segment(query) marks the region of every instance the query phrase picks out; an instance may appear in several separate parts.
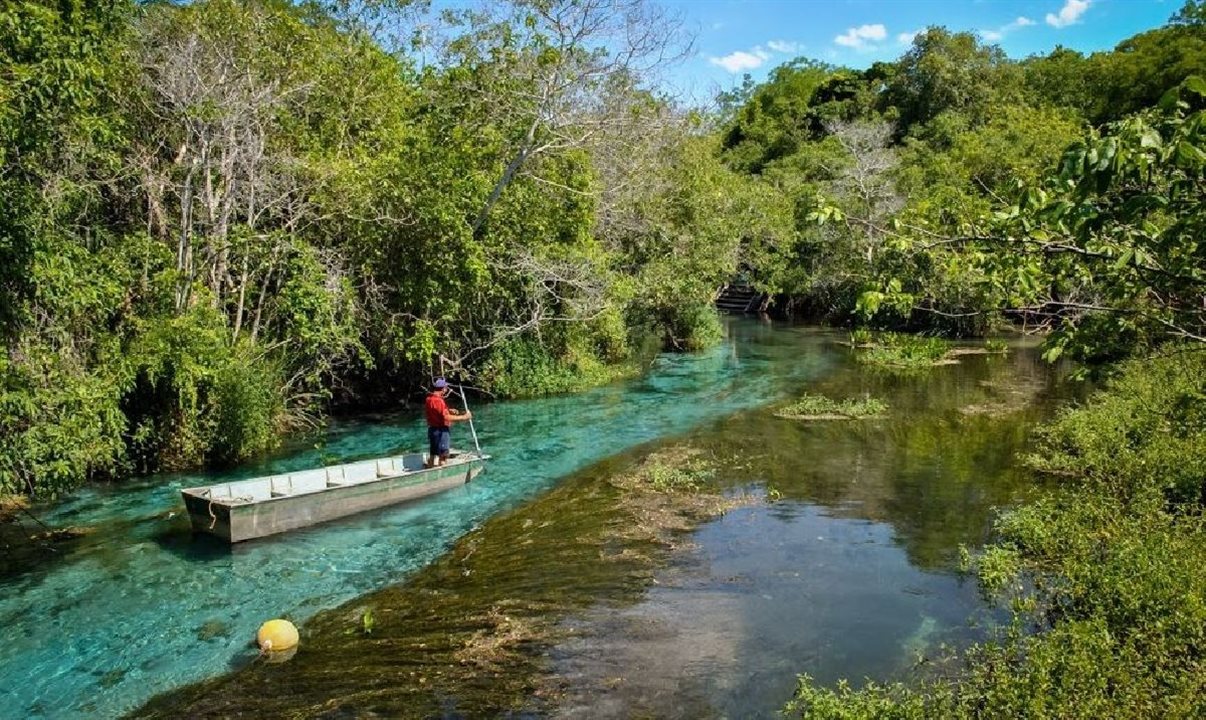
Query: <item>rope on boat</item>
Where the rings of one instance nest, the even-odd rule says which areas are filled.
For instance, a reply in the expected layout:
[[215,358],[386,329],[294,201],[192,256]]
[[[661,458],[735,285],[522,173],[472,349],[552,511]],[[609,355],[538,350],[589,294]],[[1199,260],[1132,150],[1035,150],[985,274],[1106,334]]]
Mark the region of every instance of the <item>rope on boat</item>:
[[[213,509],[214,505],[212,490],[208,489],[205,492],[208,502],[207,508],[211,521],[208,530],[213,530],[216,525],[217,517]],[[232,504],[250,502],[254,501],[254,497],[250,496],[233,496],[228,499]],[[290,477],[290,489],[292,489],[292,483]]]

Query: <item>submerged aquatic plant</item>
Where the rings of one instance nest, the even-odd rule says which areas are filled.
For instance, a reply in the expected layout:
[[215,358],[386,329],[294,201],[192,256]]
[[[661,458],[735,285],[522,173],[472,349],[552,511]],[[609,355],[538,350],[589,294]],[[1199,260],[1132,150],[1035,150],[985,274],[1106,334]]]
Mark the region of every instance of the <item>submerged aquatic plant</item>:
[[776,416],[792,419],[857,419],[879,416],[888,410],[888,404],[876,398],[850,399],[838,401],[824,396],[804,394],[800,399],[778,411]]
[[374,617],[371,608],[370,609],[366,609],[362,615],[362,626],[364,634],[371,635],[374,627]]
[[702,488],[702,483],[712,477],[714,472],[693,463],[680,467],[663,464],[652,464],[647,468],[646,473],[647,480],[654,490],[664,493],[685,492],[697,492]]

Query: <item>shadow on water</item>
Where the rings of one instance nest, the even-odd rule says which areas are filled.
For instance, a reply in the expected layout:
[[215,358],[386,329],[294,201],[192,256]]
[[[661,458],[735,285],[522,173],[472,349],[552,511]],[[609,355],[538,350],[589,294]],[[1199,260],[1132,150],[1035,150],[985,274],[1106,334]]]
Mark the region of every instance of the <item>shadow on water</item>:
[[[805,671],[822,680],[905,677],[946,643],[957,646],[979,638],[999,617],[981,603],[976,587],[954,569],[958,547],[985,541],[994,509],[1020,502],[1034,487],[1014,458],[1028,447],[1029,431],[1070,392],[1030,349],[1002,357],[968,356],[959,364],[905,377],[871,371],[845,360],[833,373],[798,380],[790,391],[883,398],[892,409],[884,420],[804,422],[775,417],[771,406],[734,412],[672,439],[662,440],[591,465],[530,502],[485,522],[432,563],[405,580],[315,615],[304,625],[302,650],[286,665],[259,664],[157,698],[137,713],[141,717],[481,717],[700,717],[769,716],[790,696],[796,674]],[[608,481],[650,452],[681,444],[703,451],[717,472],[712,481],[728,493],[764,493],[775,501],[738,508],[702,526],[668,550],[618,538],[637,518]],[[790,348],[810,331],[770,329],[760,345]],[[674,373],[650,381],[647,391],[673,396]],[[370,634],[364,627],[366,610],[376,619]]]

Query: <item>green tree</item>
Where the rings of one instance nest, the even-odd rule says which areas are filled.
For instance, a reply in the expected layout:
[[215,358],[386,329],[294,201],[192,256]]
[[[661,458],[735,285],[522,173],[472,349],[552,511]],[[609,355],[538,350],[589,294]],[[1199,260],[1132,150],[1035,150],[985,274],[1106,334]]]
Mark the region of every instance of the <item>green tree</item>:
[[998,46],[982,44],[973,33],[952,33],[941,27],[932,27],[914,37],[912,48],[901,57],[882,97],[882,104],[895,108],[898,113],[899,132],[904,135],[944,113],[951,112],[965,116],[972,125],[986,121],[992,107],[1017,102],[1021,94],[1021,74]]
[[[930,265],[964,267],[980,288],[981,307],[1021,309],[1055,330],[1047,341],[1049,359],[1069,350],[1081,358],[1109,359],[1170,339],[1206,341],[1201,299],[1206,293],[1203,248],[1203,170],[1206,165],[1206,138],[1203,107],[1206,84],[1194,76],[1166,98],[1165,109],[1137,115],[1073,145],[1064,155],[1058,172],[1022,191],[1014,204],[996,210],[991,218],[967,224],[962,233],[953,236],[914,227],[897,236],[905,252],[920,252]],[[871,293],[872,307],[886,301],[897,307],[927,306],[937,298],[933,287],[923,284],[910,294],[906,279],[896,276],[887,282],[890,291]]]

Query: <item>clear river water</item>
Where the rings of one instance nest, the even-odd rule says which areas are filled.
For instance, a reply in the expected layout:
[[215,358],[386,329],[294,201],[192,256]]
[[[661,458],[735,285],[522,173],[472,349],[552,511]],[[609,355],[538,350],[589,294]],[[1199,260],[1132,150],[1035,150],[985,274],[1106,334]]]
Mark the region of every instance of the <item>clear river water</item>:
[[[282,615],[334,638],[339,606],[366,598],[388,610],[458,583],[479,595],[529,596],[577,571],[579,556],[554,558],[566,537],[512,547],[515,536],[543,517],[564,518],[565,533],[573,533],[575,509],[587,523],[591,483],[635,452],[668,439],[688,439],[723,458],[722,484],[731,492],[773,493],[775,501],[738,508],[694,532],[692,545],[648,582],[626,577],[582,591],[625,601],[584,603],[558,621],[576,631],[540,656],[545,668],[562,678],[558,704],[531,713],[569,717],[768,716],[789,697],[796,673],[807,672],[823,681],[896,678],[941,642],[957,644],[979,637],[992,614],[954,565],[959,544],[979,545],[987,537],[993,508],[1024,498],[1032,483],[1014,461],[1033,427],[1067,392],[1031,348],[1017,348],[1006,357],[965,356],[960,363],[900,377],[855,364],[840,332],[740,320],[729,323],[726,342],[705,354],[659,356],[645,377],[573,395],[481,405],[475,412],[480,440],[495,458],[479,481],[430,499],[230,548],[191,535],[177,493],[181,487],[393,453],[422,446],[424,433],[417,413],[333,423],[320,448],[300,449],[230,473],[164,476],[87,490],[67,501],[36,510],[47,525],[93,528],[49,559],[0,577],[0,717],[60,718],[115,717],[138,711],[152,697],[212,678],[234,678],[213,690],[191,689],[197,707],[218,707],[204,693],[222,691],[227,715],[245,697],[248,717],[262,717],[270,705],[313,708],[319,697],[370,685],[369,676],[394,689],[400,661],[384,643],[360,676],[347,654],[305,658],[305,647],[276,680],[255,668],[249,642],[261,621]],[[841,396],[871,394],[888,400],[892,413],[883,421],[802,423],[775,418],[766,406],[805,391]],[[474,552],[480,543],[496,572],[488,586],[450,564],[449,557]],[[404,632],[438,632],[445,617],[432,616]],[[384,717],[405,706],[379,698]],[[484,527],[481,538],[466,552],[464,540]],[[445,715],[459,715],[454,697]]]

